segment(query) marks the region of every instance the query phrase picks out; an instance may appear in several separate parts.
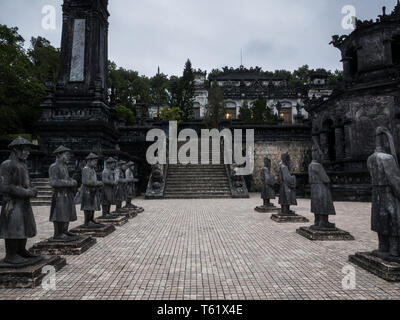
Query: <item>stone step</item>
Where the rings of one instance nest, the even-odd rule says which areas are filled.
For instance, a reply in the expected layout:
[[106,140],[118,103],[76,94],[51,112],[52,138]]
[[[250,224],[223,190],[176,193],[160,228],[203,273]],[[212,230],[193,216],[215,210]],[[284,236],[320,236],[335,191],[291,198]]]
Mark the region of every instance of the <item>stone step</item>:
[[221,198],[222,199],[231,198],[231,194],[224,195],[210,194],[191,194],[171,195],[167,194],[163,196],[166,199],[217,199]]
[[50,202],[48,201],[39,201],[31,200],[31,205],[32,207],[47,206],[51,206],[51,200]]
[[44,196],[38,195],[37,197],[32,199],[33,200],[46,201],[50,201],[51,203],[52,197],[53,196]]

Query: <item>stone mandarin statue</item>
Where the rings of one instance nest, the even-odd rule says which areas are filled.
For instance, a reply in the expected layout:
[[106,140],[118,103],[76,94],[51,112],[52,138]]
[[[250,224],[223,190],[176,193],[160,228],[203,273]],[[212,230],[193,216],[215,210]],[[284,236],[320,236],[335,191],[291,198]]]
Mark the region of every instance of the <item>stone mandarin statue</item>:
[[134,209],[138,208],[136,206],[132,204],[132,199],[135,198],[136,194],[135,187],[135,183],[139,181],[139,180],[134,177],[134,173],[135,167],[134,163],[131,161],[127,163],[127,168],[125,172],[125,176],[127,181],[127,197],[126,204],[125,208],[130,209]]
[[5,240],[5,244],[6,256],[1,265],[3,266],[20,267],[32,265],[43,259],[41,256],[35,255],[26,250],[27,239],[35,237],[37,233],[36,225],[30,201],[30,199],[37,196],[37,190],[31,187],[29,175],[26,162],[30,154],[30,151],[33,144],[24,138],[18,137],[9,146],[11,153],[9,159],[3,162],[0,167],[0,175],[3,180],[3,184],[2,188],[3,198],[2,208],[0,216],[0,238]]
[[393,260],[400,262],[400,193],[400,169],[392,136],[386,127],[378,127],[376,131],[376,148],[375,153],[368,158],[367,164],[372,180],[372,230],[378,233],[379,243],[379,249],[372,254],[388,260]]
[[309,181],[311,188],[311,211],[315,216],[315,223],[313,228],[320,229],[335,229],[335,224],[329,223],[329,215],[336,215],[336,213],[332,198],[330,187],[330,180],[324,168],[321,163],[323,153],[315,142],[312,149],[312,161],[309,167]]
[[102,198],[102,210],[104,219],[110,219],[115,217],[110,214],[111,206],[116,204],[116,188],[118,183],[115,177],[115,172],[117,161],[113,158],[108,158],[106,162],[105,168],[102,174],[102,181],[104,185],[103,189]]
[[78,237],[68,231],[69,223],[77,220],[76,208],[74,200],[75,191],[77,187],[77,181],[73,180],[69,175],[67,164],[72,155],[72,150],[60,145],[53,153],[56,155],[56,162],[49,167],[49,176],[50,184],[53,189],[53,195],[50,213],[50,220],[54,225],[54,237],[49,241],[60,242],[69,242],[78,240]]
[[125,161],[121,160],[118,163],[118,167],[116,171],[116,180],[118,184],[117,183],[116,194],[116,213],[120,214],[122,213],[126,213],[127,211],[122,208],[122,202],[126,200],[127,194],[127,181],[125,177],[125,172],[127,168],[126,163]]
[[263,200],[263,207],[266,208],[272,208],[275,206],[269,201],[275,199],[275,192],[274,188],[275,184],[275,180],[273,176],[271,174],[271,161],[268,157],[264,158],[264,166],[261,171],[261,176],[262,188],[261,197]]
[[297,205],[296,192],[296,177],[290,174],[290,164],[291,160],[289,154],[284,154],[281,156],[282,162],[279,169],[280,192],[279,199],[279,203],[282,207],[281,212],[282,215],[293,215],[295,214],[290,208],[291,205]]
[[100,206],[101,200],[101,188],[103,187],[103,183],[97,180],[97,175],[95,169],[97,165],[98,161],[98,156],[92,153],[86,158],[87,163],[82,172],[82,186],[80,192],[81,206],[81,210],[84,211],[85,220],[84,223],[84,227],[88,229],[104,228],[105,226],[94,221],[94,216],[95,212],[101,210]]

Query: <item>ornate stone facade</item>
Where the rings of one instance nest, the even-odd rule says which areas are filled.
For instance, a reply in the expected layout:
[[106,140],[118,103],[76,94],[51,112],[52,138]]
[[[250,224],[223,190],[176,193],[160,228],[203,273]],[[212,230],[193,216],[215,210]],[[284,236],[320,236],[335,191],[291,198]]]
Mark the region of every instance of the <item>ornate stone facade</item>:
[[[400,4],[397,5],[393,12],[387,16],[385,7],[381,16],[374,22],[365,22],[357,21],[357,29],[348,36],[333,36],[332,44],[341,51],[344,70],[344,84],[334,92],[330,98],[325,101],[314,99],[307,101],[307,111],[311,114],[313,126],[313,135],[321,145],[324,155],[323,163],[333,178],[337,190],[336,194],[353,194],[352,198],[361,200],[368,199],[370,194],[369,179],[366,163],[368,156],[373,153],[375,140],[374,135],[376,127],[385,126],[394,133],[395,144],[400,144],[399,98],[400,70],[399,48],[400,26]],[[340,179],[346,175],[347,179]]]

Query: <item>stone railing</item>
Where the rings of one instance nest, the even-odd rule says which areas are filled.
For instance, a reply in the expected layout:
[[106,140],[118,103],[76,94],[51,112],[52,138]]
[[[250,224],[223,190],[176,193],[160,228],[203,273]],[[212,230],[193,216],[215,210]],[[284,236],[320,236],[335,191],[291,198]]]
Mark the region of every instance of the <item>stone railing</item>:
[[235,169],[238,166],[234,165],[225,165],[226,170],[230,188],[231,190],[232,198],[249,198],[249,194],[245,181],[244,177],[236,174]]

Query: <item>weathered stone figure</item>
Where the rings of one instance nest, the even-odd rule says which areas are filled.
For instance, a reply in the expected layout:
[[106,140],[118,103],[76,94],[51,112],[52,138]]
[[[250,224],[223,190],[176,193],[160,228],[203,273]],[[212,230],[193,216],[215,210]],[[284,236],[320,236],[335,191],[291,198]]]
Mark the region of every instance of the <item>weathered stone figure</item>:
[[66,242],[75,241],[79,238],[68,231],[69,223],[77,220],[76,208],[75,206],[74,199],[75,191],[77,187],[77,182],[71,178],[69,176],[67,164],[72,155],[72,151],[64,146],[61,146],[53,152],[56,156],[56,162],[49,167],[49,176],[50,184],[54,191],[50,213],[50,220],[54,225],[54,237],[49,241],[60,242]]
[[97,180],[97,175],[95,169],[97,165],[98,160],[98,156],[92,153],[86,158],[87,163],[82,172],[82,186],[80,191],[81,193],[81,210],[84,211],[85,219],[84,223],[84,227],[89,229],[98,228],[102,228],[105,226],[94,221],[94,217],[95,211],[101,211],[100,204],[101,201],[100,196],[100,191],[103,186],[103,183]]
[[126,213],[126,210],[123,209],[122,206],[123,201],[126,201],[127,197],[127,181],[125,176],[125,172],[127,168],[126,163],[125,161],[121,160],[118,163],[118,167],[115,174],[116,179],[117,183],[116,194],[116,210],[115,212],[119,214],[122,213]]
[[5,240],[6,257],[0,266],[6,266],[21,267],[35,264],[43,258],[33,254],[26,250],[27,239],[35,237],[37,233],[36,225],[32,209],[29,199],[37,196],[37,190],[31,187],[26,161],[30,154],[32,143],[23,138],[19,137],[8,146],[12,150],[9,159],[3,162],[0,167],[0,174],[3,178],[2,192],[4,197],[0,217],[0,238]]
[[335,207],[334,206],[330,189],[330,179],[321,163],[322,153],[318,145],[315,142],[312,149],[312,161],[309,167],[309,181],[311,188],[311,211],[315,216],[315,223],[313,228],[324,229],[335,229],[335,224],[329,223],[329,215],[336,215]]
[[264,158],[264,166],[261,171],[261,178],[262,186],[261,197],[263,200],[263,207],[267,208],[271,208],[275,206],[270,202],[270,200],[275,199],[275,189],[274,191],[275,180],[273,176],[271,174],[271,161],[268,157]]
[[125,172],[125,176],[127,181],[126,187],[127,193],[126,205],[125,208],[130,209],[134,209],[138,207],[136,206],[131,203],[133,198],[136,196],[135,183],[139,181],[139,180],[134,177],[134,163],[131,161],[127,163],[127,168]]
[[116,165],[117,161],[113,158],[106,159],[106,165],[104,170],[102,174],[102,180],[104,185],[103,189],[102,198],[102,206],[103,218],[108,219],[114,218],[114,216],[110,214],[111,206],[116,204],[116,188],[118,183],[115,177],[115,173]]
[[399,259],[400,253],[400,169],[392,136],[386,127],[378,127],[376,131],[376,149],[374,154],[369,157],[367,164],[371,175],[373,188],[372,193],[372,230],[378,233],[379,241],[379,249],[373,253],[385,259],[386,255],[388,259],[395,258]]
[[290,162],[291,160],[289,154],[284,154],[281,156],[282,162],[281,166],[280,164],[279,172],[280,190],[279,203],[282,207],[281,212],[282,215],[293,215],[295,214],[290,208],[291,205],[297,205],[296,194],[296,177],[290,174]]

